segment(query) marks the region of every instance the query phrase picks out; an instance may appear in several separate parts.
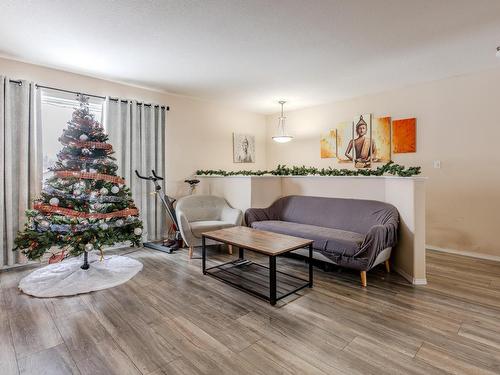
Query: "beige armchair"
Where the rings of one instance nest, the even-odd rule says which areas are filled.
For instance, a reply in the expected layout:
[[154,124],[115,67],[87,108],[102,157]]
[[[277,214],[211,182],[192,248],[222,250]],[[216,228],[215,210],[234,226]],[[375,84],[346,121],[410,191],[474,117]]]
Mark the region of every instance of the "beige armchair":
[[[202,233],[214,230],[241,225],[242,219],[242,211],[231,207],[223,198],[214,196],[204,195],[191,195],[179,199],[176,206],[176,213],[180,231],[184,241],[189,248],[189,258],[192,258],[193,251],[194,247],[201,246],[202,241],[201,237]],[[206,245],[217,244],[217,242],[206,239]],[[232,253],[231,246],[228,251]]]

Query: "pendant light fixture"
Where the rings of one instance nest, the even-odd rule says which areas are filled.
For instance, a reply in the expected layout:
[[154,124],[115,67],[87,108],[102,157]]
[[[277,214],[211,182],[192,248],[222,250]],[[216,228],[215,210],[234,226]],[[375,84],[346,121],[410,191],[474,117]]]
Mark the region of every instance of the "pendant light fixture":
[[279,143],[285,143],[290,141],[294,138],[292,136],[287,134],[285,130],[285,124],[286,118],[284,115],[284,111],[283,107],[286,102],[287,101],[278,101],[281,106],[281,114],[278,120],[278,127],[277,134],[271,138],[276,142]]

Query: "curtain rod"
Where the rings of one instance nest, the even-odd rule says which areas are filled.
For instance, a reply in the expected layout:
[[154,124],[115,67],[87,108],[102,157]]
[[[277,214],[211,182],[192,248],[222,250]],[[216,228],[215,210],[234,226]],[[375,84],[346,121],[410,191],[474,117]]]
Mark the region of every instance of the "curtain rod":
[[[62,89],[46,86],[35,84],[36,88],[39,88],[53,90],[68,93],[87,96],[102,99],[106,99],[106,97],[78,92]],[[113,98],[109,97],[110,100],[118,102],[119,100],[123,103],[127,103],[129,101],[125,100],[121,100],[117,98]],[[10,82],[15,84],[22,85],[22,81],[20,80],[9,80]],[[155,105],[153,106],[156,107],[165,108],[167,112],[168,111],[170,110],[169,106],[165,106]],[[153,105],[151,104],[143,103],[141,102],[136,103],[139,105],[143,105],[147,107],[149,107]]]

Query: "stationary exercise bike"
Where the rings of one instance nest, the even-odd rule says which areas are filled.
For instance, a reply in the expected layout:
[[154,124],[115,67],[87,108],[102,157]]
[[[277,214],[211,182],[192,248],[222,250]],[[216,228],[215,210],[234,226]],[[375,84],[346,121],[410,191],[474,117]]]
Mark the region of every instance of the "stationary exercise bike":
[[146,242],[142,245],[149,248],[160,251],[170,253],[180,248],[182,243],[182,237],[180,233],[174,206],[175,199],[172,198],[167,195],[162,193],[161,190],[162,189],[158,181],[164,180],[162,177],[158,176],[154,170],[152,170],[152,176],[144,177],[146,176],[141,176],[137,170],[135,170],[137,177],[141,179],[146,180],[153,182],[155,188],[155,192],[160,198],[165,209],[173,224],[175,234],[173,239],[169,239],[165,240],[161,243],[151,242]]

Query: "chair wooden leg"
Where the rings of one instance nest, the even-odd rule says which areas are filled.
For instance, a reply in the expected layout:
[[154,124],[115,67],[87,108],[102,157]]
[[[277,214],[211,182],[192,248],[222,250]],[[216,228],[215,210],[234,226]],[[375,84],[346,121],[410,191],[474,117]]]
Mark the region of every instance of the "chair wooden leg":
[[390,264],[389,260],[386,260],[385,263],[385,265],[387,273],[390,273]]
[[191,259],[193,255],[193,248],[194,247],[190,246],[188,252],[188,258]]
[[228,251],[229,255],[232,255],[233,253],[233,246],[230,244],[226,245],[228,246]]
[[367,285],[367,275],[366,271],[362,271],[360,272],[361,278],[361,282],[363,287],[366,287]]

